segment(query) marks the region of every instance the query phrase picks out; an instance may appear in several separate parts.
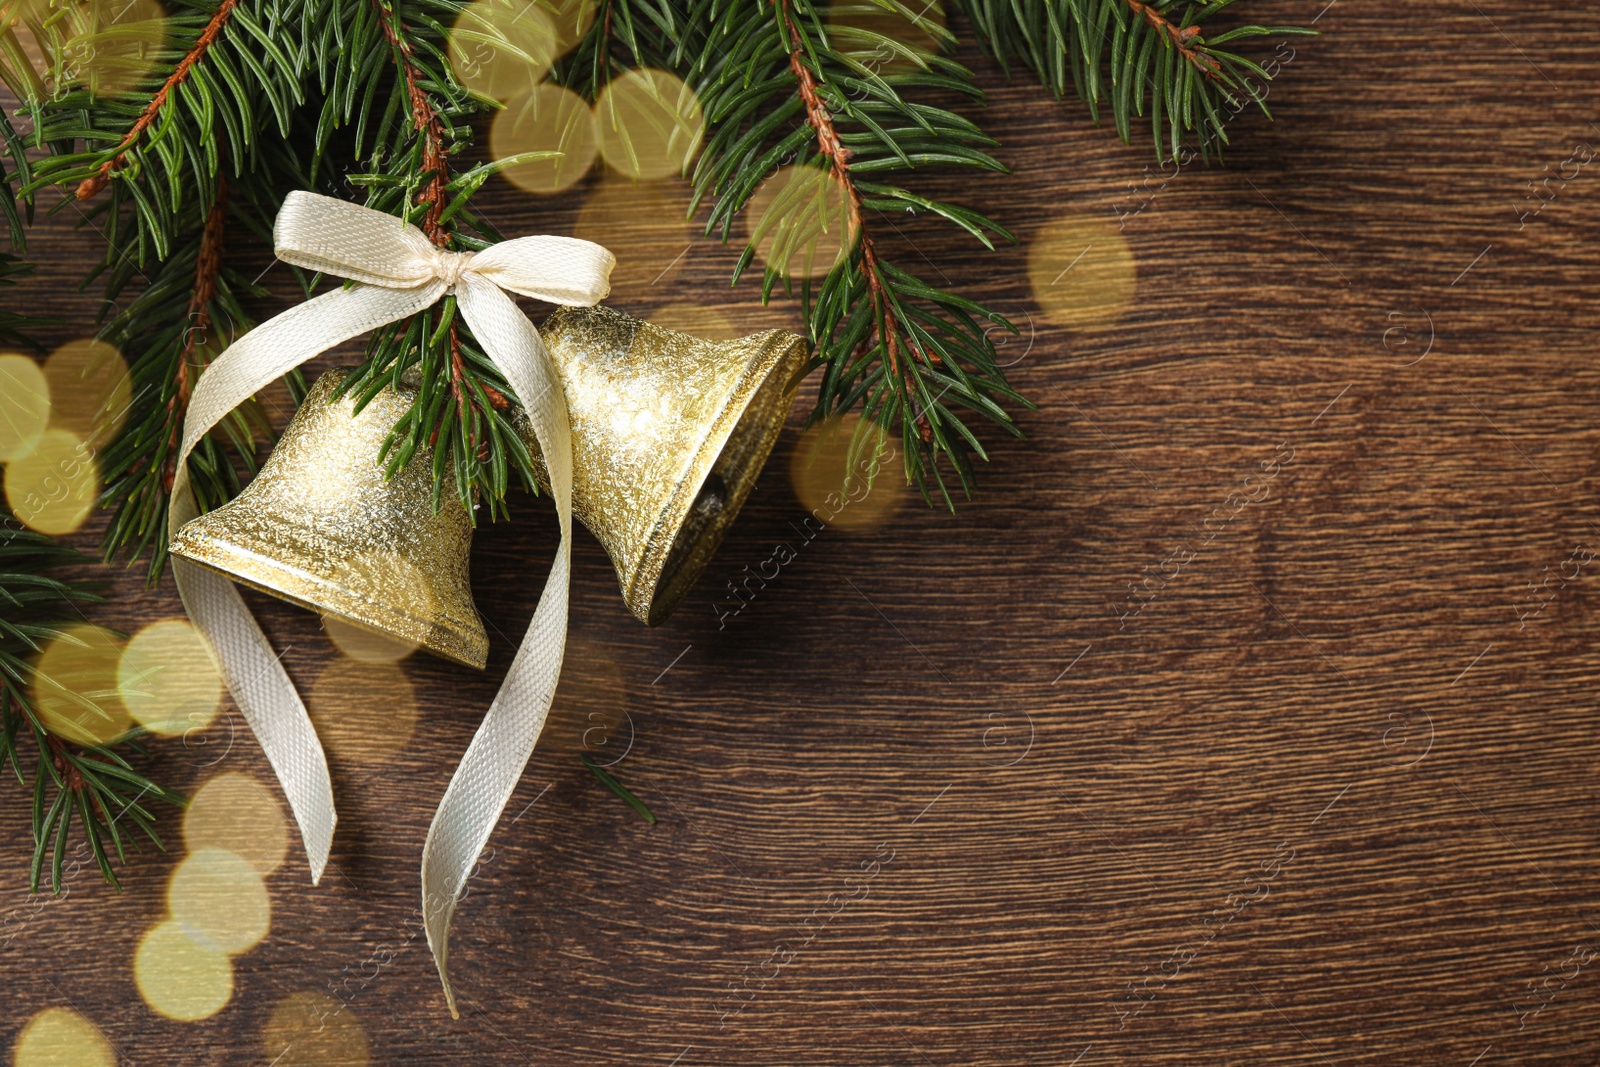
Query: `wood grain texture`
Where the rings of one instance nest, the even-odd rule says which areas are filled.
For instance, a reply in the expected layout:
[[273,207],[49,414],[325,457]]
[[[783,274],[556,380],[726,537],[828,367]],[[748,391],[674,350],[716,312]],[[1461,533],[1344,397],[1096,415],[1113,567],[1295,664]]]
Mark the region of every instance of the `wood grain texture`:
[[[474,583],[495,644],[484,675],[415,657],[405,665],[421,711],[409,743],[389,760],[333,759],[341,818],[329,878],[311,888],[298,844],[271,879],[272,933],[235,963],[235,998],[216,1018],[186,1026],[152,1014],[130,979],[135,938],[161,916],[173,857],[147,850],[128,864],[120,897],[87,872],[3,945],[9,1036],[40,1007],[71,1004],[101,1026],[129,1065],[266,1064],[261,1030],[281,997],[307,989],[337,997],[366,1030],[374,1064],[945,1065],[1590,1063],[1600,1055],[1600,961],[1569,965],[1575,945],[1600,946],[1600,873],[1596,873],[1595,574],[1587,569],[1523,623],[1526,586],[1599,538],[1598,169],[1586,170],[1520,228],[1525,183],[1600,137],[1594,13],[1561,4],[1264,0],[1248,5],[1259,22],[1317,22],[1271,93],[1275,121],[1240,116],[1227,167],[1184,167],[1121,230],[1137,262],[1137,300],[1116,324],[1078,333],[1049,324],[1032,299],[1025,246],[1063,214],[1119,222],[1150,157],[969,54],[991,96],[984,115],[1017,177],[937,183],[1016,229],[1025,247],[977,256],[944,229],[902,226],[901,251],[1020,320],[1013,379],[1036,402],[1022,442],[998,438],[976,500],[951,516],[909,502],[886,528],[818,533],[744,611],[718,628],[717,594],[805,517],[787,477],[800,411],[708,576],[667,626],[646,631],[623,609],[608,562],[587,535],[576,546],[572,661],[551,722],[458,917],[451,956],[465,1018],[450,1022],[416,921],[420,846],[436,801],[505,668],[555,545],[554,522],[536,503],[476,537]],[[727,286],[731,250],[643,239],[628,311],[699,304],[744,330],[795,322],[794,310]],[[200,746],[157,745],[149,768],[186,789],[227,768],[271,781],[265,762],[231,710]],[[96,302],[71,288],[96,249],[64,226],[37,247],[50,258],[24,299],[70,320],[57,339],[87,331]],[[253,602],[297,682],[309,689],[337,658],[312,616],[257,596]],[[595,176],[575,195],[539,202],[498,187],[484,201],[506,233],[568,231]],[[180,612],[173,590],[120,572],[99,620],[126,629]],[[594,781],[577,761],[604,722],[618,774],[661,818],[650,828]],[[30,849],[21,793],[10,785],[0,826],[0,869],[19,885]],[[1529,1018],[1526,987],[1560,973],[1561,992]]]

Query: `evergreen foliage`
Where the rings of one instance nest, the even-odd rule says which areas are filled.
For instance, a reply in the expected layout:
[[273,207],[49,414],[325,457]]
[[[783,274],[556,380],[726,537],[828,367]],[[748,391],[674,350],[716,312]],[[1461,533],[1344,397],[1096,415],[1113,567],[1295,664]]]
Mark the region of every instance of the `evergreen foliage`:
[[[47,866],[50,885],[59,891],[73,823],[78,821],[105,879],[117,884],[110,853],[124,861],[127,846],[141,834],[160,844],[154,832],[153,800],[179,804],[180,798],[136,770],[118,749],[137,745],[138,730],[104,744],[86,744],[61,735],[40,711],[35,696],[53,684],[36,670],[36,657],[49,641],[78,641],[67,626],[80,619],[75,604],[99,599],[81,587],[52,574],[59,568],[87,561],[79,554],[25,528],[7,510],[0,535],[0,764],[8,764],[29,795],[35,845],[30,871],[30,890],[38,892]],[[103,714],[100,701],[117,698],[115,693],[72,693],[86,719]],[[31,759],[24,756],[24,738],[33,750]]]
[[[130,361],[133,400],[125,428],[103,453],[106,556],[147,557],[151,582],[164,567],[167,507],[182,422],[196,377],[251,321],[250,303],[265,291],[236,270],[229,251],[246,233],[267,241],[281,199],[296,187],[359,199],[418,225],[438,246],[466,252],[500,238],[473,210],[472,198],[506,160],[463,166],[496,103],[470,92],[452,68],[449,37],[466,0],[165,0],[164,13],[153,0],[0,0],[0,79],[21,106],[1,118],[0,213],[19,252],[37,209],[74,213],[104,237],[104,257],[84,281],[103,285],[111,313],[98,328]],[[703,148],[685,167],[709,233],[725,241],[766,180],[797,173],[753,230],[733,280],[751,272],[758,242],[772,242],[759,276],[764,299],[782,291],[801,301],[820,385],[816,417],[863,409],[862,425],[900,436],[908,480],[947,505],[973,487],[973,457],[986,458],[979,419],[1017,434],[1010,410],[1027,403],[1005,380],[990,333],[1013,326],[992,310],[907,266],[897,221],[909,214],[944,221],[987,250],[1013,236],[981,212],[916,191],[929,169],[1006,173],[972,111],[982,99],[934,0],[596,0],[595,18],[550,76],[594,103],[625,72],[642,66],[672,71],[697,93],[707,125]],[[1256,38],[1308,31],[1236,23],[1214,29],[1236,0],[953,0],[955,22],[1006,69],[1027,69],[1058,99],[1072,92],[1128,141],[1145,121],[1160,161],[1188,146],[1210,159],[1228,142],[1224,114],[1263,100],[1267,72],[1235,48]],[[64,605],[89,595],[49,573],[76,556],[11,522],[0,543],[0,754],[24,775],[18,740],[31,735],[40,753],[33,779],[34,885],[48,862],[56,880],[72,820],[79,820],[107,878],[131,828],[150,833],[149,797],[171,798],[109,746],[72,747],[48,731],[30,701],[31,655],[62,631]],[[343,388],[364,400],[410,371],[421,397],[385,447],[391,470],[433,445],[436,489],[501,514],[512,478],[532,487],[530,456],[514,425],[508,389],[446,299],[435,308],[376,332]],[[204,509],[231,498],[271,430],[258,407],[242,406],[190,456],[190,475]],[[785,268],[820,228],[842,247],[817,277]],[[519,11],[534,2],[566,17],[586,0],[477,0]],[[0,310],[0,343],[25,344],[26,317]],[[0,284],[26,268],[16,257],[0,256]],[[318,280],[293,272],[303,294]]]
[[[471,200],[500,163],[460,167],[494,102],[470,93],[450,65],[450,34],[463,0],[172,0],[158,45],[135,49],[143,24],[96,10],[146,12],[153,0],[16,0],[0,41],[0,76],[24,104],[3,129],[10,153],[8,217],[15,242],[48,187],[70,194],[51,209],[76,209],[107,238],[101,276],[113,299],[138,281],[144,293],[103,327],[133,358],[141,402],[111,460],[106,502],[119,511],[107,534],[106,553],[150,554],[152,578],[160,571],[173,434],[197,371],[249,322],[244,305],[256,290],[228,269],[227,232],[268,233],[276,204],[296,186],[349,196],[417,223],[440,246],[469,251],[499,237],[472,211]],[[802,302],[821,386],[817,416],[862,408],[871,422],[902,437],[908,478],[945,502],[972,489],[972,457],[986,458],[975,416],[1017,433],[1008,410],[1027,403],[1005,381],[990,334],[1011,327],[1001,316],[904,263],[895,221],[908,213],[942,218],[988,249],[1012,235],[986,214],[916,192],[917,177],[933,167],[1004,173],[992,140],[967,113],[981,98],[969,71],[951,57],[958,40],[928,0],[599,0],[595,19],[552,77],[594,101],[617,75],[641,65],[674,71],[698,93],[708,125],[703,151],[687,168],[710,232],[726,240],[760,184],[786,164],[807,163],[829,175],[827,203],[846,239],[843,253],[819,279],[786,278],[781,255],[760,271],[764,296],[787,290]],[[1241,24],[1211,31],[1236,0],[960,0],[956,20],[1006,68],[1027,68],[1057,97],[1074,91],[1097,121],[1105,110],[1125,140],[1145,116],[1160,159],[1191,143],[1208,158],[1228,140],[1222,110],[1261,100],[1266,71],[1233,48],[1259,36],[1303,31]],[[391,468],[436,442],[437,487],[500,512],[512,477],[531,485],[529,458],[512,422],[507,390],[447,301],[409,321],[377,332],[345,389],[365,398],[419,364],[422,399],[389,444]],[[264,428],[247,413],[236,416],[190,461],[204,505],[229,497]],[[22,37],[30,34],[47,63],[29,62]],[[149,67],[135,78],[125,72],[135,51]],[[754,250],[746,248],[735,277],[750,269]],[[533,0],[554,12],[574,0]],[[794,239],[756,227],[757,239]],[[875,29],[886,17],[909,32]],[[480,0],[519,8],[528,0]]]

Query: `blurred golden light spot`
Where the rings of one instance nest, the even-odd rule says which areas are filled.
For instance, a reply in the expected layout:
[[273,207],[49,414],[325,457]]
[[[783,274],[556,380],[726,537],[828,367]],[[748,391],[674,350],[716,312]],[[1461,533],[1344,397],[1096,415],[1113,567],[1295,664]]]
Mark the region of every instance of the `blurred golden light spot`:
[[0,0],[0,29],[12,29],[29,23],[41,21],[49,14],[49,0]]
[[6,462],[26,454],[34,448],[46,430],[50,413],[50,388],[44,372],[32,359],[18,354],[0,354],[0,462]]
[[[16,80],[16,89],[26,103],[37,105],[52,89],[44,81],[53,64],[46,56],[47,47],[43,42],[52,40],[42,26],[49,15],[50,0],[0,0],[0,31],[9,31],[14,42],[13,63],[21,77]],[[26,71],[31,68],[32,78]]]
[[365,1067],[371,1061],[368,1040],[364,1029],[353,1009],[340,1000],[318,992],[307,991],[288,995],[275,1008],[263,1031],[265,1059],[274,1067]]
[[276,798],[255,779],[236,773],[225,773],[210,779],[192,798],[184,814],[183,833],[186,846],[192,853],[218,847],[231,850],[245,860],[262,876],[269,874],[284,862],[288,846],[287,823]]
[[60,81],[64,84],[80,84],[96,95],[121,93],[135,88],[156,68],[169,37],[164,9],[154,0],[90,0],[86,2],[55,5],[56,9],[66,8],[68,14],[62,26],[69,36],[60,50]]
[[763,181],[752,196],[744,214],[750,228],[749,239],[762,263],[785,277],[812,278],[823,276],[847,254],[854,242],[854,217],[842,186],[829,169],[802,164],[784,166]]
[[388,663],[365,663],[353,660],[339,660],[328,666],[316,680],[306,706],[323,745],[333,759],[356,762],[378,762],[389,759],[407,745],[419,717],[413,686],[399,665]]
[[489,129],[491,158],[498,160],[533,152],[561,153],[505,166],[501,173],[520,189],[537,194],[553,194],[569,187],[586,175],[596,155],[595,129],[589,106],[578,94],[559,86],[545,82],[528,93],[511,99],[505,108],[496,114]]
[[708,340],[723,341],[736,339],[740,335],[726,315],[715,309],[687,302],[673,302],[654,309],[648,316],[648,320],[656,326],[689,334]]
[[692,254],[696,228],[687,217],[693,188],[682,179],[637,183],[614,174],[606,174],[586,196],[573,225],[573,234],[620,252],[610,278],[611,294],[608,301],[617,306],[642,306],[673,291],[668,282]]
[[7,502],[18,519],[34,530],[54,536],[65,535],[78,529],[91,514],[100,490],[100,471],[93,449],[83,440],[68,430],[52,428],[44,432],[30,451],[12,460],[5,470],[4,485]]
[[594,21],[597,9],[597,0],[541,0],[541,5],[550,16],[557,33],[559,51],[564,53],[580,42]]
[[64,627],[63,632],[44,647],[36,664],[36,674],[31,683],[35,710],[45,728],[63,739],[82,744],[106,744],[128,731],[132,721],[118,689],[117,673],[122,651],[120,638],[108,630],[84,622]]
[[323,628],[330,640],[340,652],[354,660],[370,663],[391,663],[404,659],[419,648],[419,644],[391,634],[381,633],[361,626],[337,616],[323,615],[322,620]]
[[171,918],[196,940],[230,955],[245,951],[261,941],[270,929],[270,901],[260,872],[245,858],[226,848],[208,847],[191,852],[175,869],[169,882],[167,897]]
[[41,1011],[30,1020],[19,1035],[14,1046],[12,1058],[13,1067],[115,1067],[117,1058],[113,1049],[99,1028],[75,1011],[67,1008],[54,1007]]
[[202,729],[210,724],[221,704],[223,685],[205,638],[185,620],[169,620],[149,625],[137,633],[122,652],[118,673],[118,688],[124,702],[134,719],[155,733],[167,736],[179,736],[192,729]]
[[600,154],[613,169],[630,178],[650,180],[681,174],[699,150],[705,128],[700,100],[683,81],[671,73],[650,68],[636,68],[611,81],[602,92],[594,107]]
[[812,515],[825,524],[854,532],[878,528],[888,522],[905,504],[910,491],[904,480],[903,465],[897,441],[879,426],[852,413],[841,418],[829,418],[806,430],[791,460],[790,475],[796,496]]
[[826,24],[830,44],[880,76],[911,73],[924,68],[927,58],[938,51],[937,33],[946,26],[944,8],[935,0],[908,0],[904,6],[891,10],[869,0],[836,0],[830,5]]
[[1135,259],[1122,233],[1109,218],[1066,216],[1048,222],[1034,239],[1029,250],[1028,272],[1034,298],[1048,319],[1071,329],[1084,330],[1114,324],[1131,305],[1136,285]]
[[196,1021],[213,1015],[227,1004],[233,993],[233,973],[230,958],[214,945],[190,935],[181,923],[170,920],[153,927],[142,939],[134,957],[134,979],[141,996],[154,1011],[178,1021]]
[[536,89],[561,51],[561,34],[549,10],[535,0],[475,0],[460,11],[450,32],[448,49],[451,66],[459,81],[470,91],[501,103]]
[[131,374],[118,349],[100,340],[86,339],[68,342],[56,349],[45,362],[43,372],[48,381],[52,406],[50,422],[52,426],[68,430],[98,447],[109,443],[125,424],[131,400]]

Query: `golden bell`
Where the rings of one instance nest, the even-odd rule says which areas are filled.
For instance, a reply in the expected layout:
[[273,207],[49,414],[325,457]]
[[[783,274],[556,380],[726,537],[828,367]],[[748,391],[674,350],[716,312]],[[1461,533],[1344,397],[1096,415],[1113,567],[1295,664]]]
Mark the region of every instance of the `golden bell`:
[[[541,329],[566,399],[572,430],[574,512],[599,540],[615,564],[625,603],[646,624],[659,624],[681,600],[709,561],[751,489],[783,426],[807,352],[802,337],[776,329],[728,342],[711,342],[644,322],[609,308],[560,308]],[[169,550],[269,594],[480,669],[486,664],[488,638],[471,599],[469,580],[471,517],[453,494],[444,493],[439,513],[433,512],[432,452],[424,448],[391,480],[377,459],[384,441],[415,400],[414,390],[385,388],[357,415],[351,396],[327,402],[348,372],[336,369],[319,378],[256,479],[232,501],[182,527]],[[536,442],[519,408],[519,417],[541,484],[548,484]]]
[[347,372],[335,369],[319,378],[256,478],[232,501],[185,524],[171,544],[170,553],[211,568],[268,594],[426,649],[445,658],[480,669],[486,665],[488,640],[470,593],[469,558],[472,522],[454,494],[444,493],[440,511],[434,512],[431,451],[421,448],[403,470],[388,480],[378,459],[383,442],[416,398],[411,390],[384,389],[357,415],[353,395],[328,403]]
[[[776,329],[719,343],[659,327],[608,307],[559,308],[540,329],[563,388],[572,428],[574,511],[612,558],[627,607],[650,626],[660,623],[683,599],[716,550],[751,489],[784,424],[807,353],[804,339]],[[541,484],[546,477],[531,433],[525,433]]]

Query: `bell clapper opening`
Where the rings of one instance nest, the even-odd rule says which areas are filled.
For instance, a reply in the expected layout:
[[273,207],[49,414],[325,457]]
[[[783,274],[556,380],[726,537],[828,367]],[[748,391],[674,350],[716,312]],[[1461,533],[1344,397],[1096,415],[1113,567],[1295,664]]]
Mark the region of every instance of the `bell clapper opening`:
[[720,513],[726,505],[727,484],[719,472],[713,471],[702,486],[691,509],[694,518],[701,521],[711,519]]

